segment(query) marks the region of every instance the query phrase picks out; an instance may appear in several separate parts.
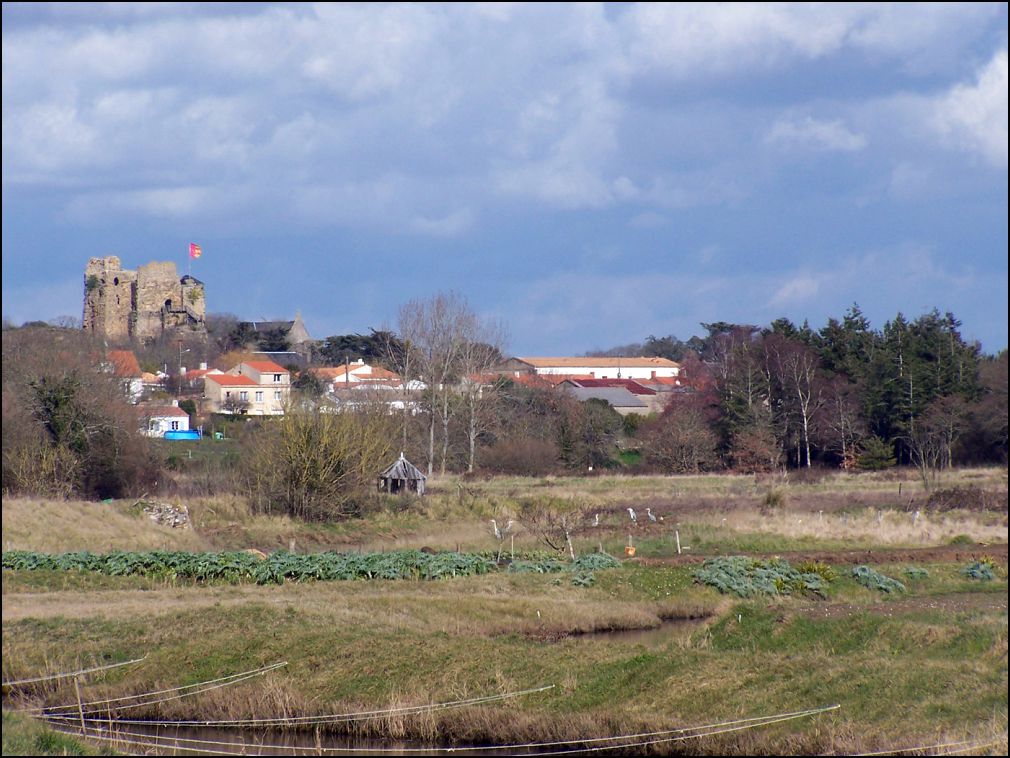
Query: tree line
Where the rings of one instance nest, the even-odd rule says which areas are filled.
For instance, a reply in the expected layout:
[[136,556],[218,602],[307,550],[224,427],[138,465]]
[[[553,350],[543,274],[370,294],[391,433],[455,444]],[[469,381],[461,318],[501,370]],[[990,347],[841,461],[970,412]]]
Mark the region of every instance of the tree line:
[[910,321],[900,313],[877,331],[854,304],[841,319],[832,318],[818,331],[780,318],[765,328],[721,322],[703,325],[708,335],[683,343],[672,337],[648,340],[642,345],[647,354],[679,355],[693,391],[676,395],[659,421],[648,428],[653,455],[668,471],[731,467],[738,470],[766,470],[784,466],[804,468],[816,465],[873,468],[897,463],[937,469],[957,464],[1007,462],[1007,351],[994,356],[983,355],[978,344],[965,341],[955,315],[934,310]]
[[[503,324],[478,317],[463,297],[452,292],[403,304],[394,326],[365,335],[337,335],[322,341],[334,358],[364,358],[409,380],[397,413],[388,413],[389,396],[336,414],[303,370],[289,413],[282,419],[248,419],[234,428],[239,460],[200,480],[205,491],[245,493],[264,512],[279,510],[310,519],[354,516],[354,492],[364,492],[399,450],[429,473],[542,475],[550,473],[585,473],[619,467],[625,472],[690,473],[725,470],[753,472],[821,466],[869,470],[896,464],[918,466],[925,476],[953,464],[1007,463],[1007,353],[989,356],[963,338],[954,314],[932,311],[910,321],[900,314],[875,330],[856,305],[818,330],[780,318],[766,327],[722,322],[703,324],[705,335],[682,342],[671,335],[620,348],[619,353],[666,356],[680,362],[685,379],[658,416],[623,416],[602,400],[579,402],[562,390],[491,375],[506,354],[507,334]],[[184,481],[172,468],[203,464],[166,464],[165,451],[139,435],[137,409],[127,403],[115,377],[97,367],[103,348],[76,328],[40,325],[5,327],[3,334],[3,488],[5,493],[103,498],[151,493]],[[181,345],[148,347],[175,355],[180,361]]]

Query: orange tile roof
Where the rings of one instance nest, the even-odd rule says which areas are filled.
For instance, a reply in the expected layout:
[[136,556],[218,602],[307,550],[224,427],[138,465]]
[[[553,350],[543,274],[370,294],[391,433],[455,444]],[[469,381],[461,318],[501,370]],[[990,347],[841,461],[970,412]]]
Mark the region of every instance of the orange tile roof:
[[191,369],[186,371],[185,378],[190,381],[203,378],[208,374],[218,374],[223,373],[216,369],[211,368],[209,369]]
[[287,373],[286,369],[272,361],[266,360],[268,361],[243,361],[244,365],[246,365],[261,373]]
[[108,360],[112,363],[115,376],[122,377],[140,377],[142,373],[136,357],[133,351],[127,350],[109,350],[107,354]]
[[339,376],[343,376],[345,371],[343,367],[315,367],[308,369],[310,373],[320,379],[327,381],[331,381]]
[[256,381],[246,376],[242,375],[214,374],[208,374],[203,378],[207,381],[211,381],[223,387],[244,386],[250,386],[261,387]]

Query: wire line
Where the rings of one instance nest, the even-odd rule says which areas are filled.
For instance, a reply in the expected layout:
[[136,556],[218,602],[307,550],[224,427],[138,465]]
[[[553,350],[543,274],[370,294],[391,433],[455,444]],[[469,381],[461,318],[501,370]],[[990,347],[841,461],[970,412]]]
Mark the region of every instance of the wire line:
[[144,657],[123,662],[70,672],[49,675],[18,680],[10,680],[2,682],[3,687],[17,686],[63,678],[69,678],[137,663],[146,660],[146,654]]

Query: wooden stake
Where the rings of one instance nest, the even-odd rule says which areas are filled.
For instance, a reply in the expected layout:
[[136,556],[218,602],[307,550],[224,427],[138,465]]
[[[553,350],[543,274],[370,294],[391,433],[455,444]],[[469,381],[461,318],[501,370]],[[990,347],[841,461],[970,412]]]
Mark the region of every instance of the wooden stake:
[[74,680],[75,689],[77,700],[80,722],[81,734],[86,736],[86,729],[83,708],[82,696],[80,688],[79,677],[75,675]]
[[679,530],[675,530],[676,546],[678,555],[682,554]]

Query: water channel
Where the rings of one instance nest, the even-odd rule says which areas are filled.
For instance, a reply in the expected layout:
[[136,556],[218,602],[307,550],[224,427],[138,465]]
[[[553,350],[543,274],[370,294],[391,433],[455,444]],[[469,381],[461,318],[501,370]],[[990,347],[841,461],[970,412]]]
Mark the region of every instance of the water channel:
[[[87,737],[98,744],[129,754],[172,755],[398,755],[525,755],[561,752],[570,753],[584,747],[595,753],[634,755],[634,744],[618,748],[622,740],[578,743],[523,745],[470,745],[350,736],[309,729],[293,730],[239,728],[187,725],[163,725],[89,722]],[[600,631],[566,637],[564,641],[579,645],[622,643],[654,649],[686,639],[705,623],[706,619],[666,619],[657,627],[641,629]],[[59,729],[70,734],[80,734],[79,724],[66,720]]]

